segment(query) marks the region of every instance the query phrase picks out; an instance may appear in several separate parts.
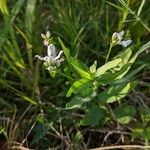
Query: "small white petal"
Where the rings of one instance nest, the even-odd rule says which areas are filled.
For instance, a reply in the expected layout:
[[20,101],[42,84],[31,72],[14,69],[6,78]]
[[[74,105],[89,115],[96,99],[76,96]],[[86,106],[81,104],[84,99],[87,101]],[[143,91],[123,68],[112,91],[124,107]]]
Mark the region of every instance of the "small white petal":
[[119,33],[118,32],[114,32],[112,36],[112,43],[113,41],[116,45],[117,42],[117,44],[123,39],[122,35],[123,37],[124,31],[123,31]]
[[48,61],[48,57],[47,56],[43,57],[42,57],[38,55],[35,56],[35,57],[41,60]]
[[43,43],[45,46],[49,46],[47,45],[49,44],[47,40],[44,40]]
[[117,38],[122,39],[123,34],[124,36],[124,31],[120,31],[122,32],[117,33],[119,32],[114,32],[112,36],[113,37],[119,37]]
[[50,31],[47,31],[46,33],[46,37],[49,38],[50,38],[51,34]]
[[50,44],[47,49],[47,53],[49,57],[51,56],[56,57],[56,55],[55,46],[52,44]]
[[118,33],[116,32],[114,32],[112,36],[113,37],[119,36],[118,35]]
[[132,40],[125,40],[127,41],[122,41],[119,43],[117,44],[124,46],[122,47],[127,47],[130,43],[131,45]]
[[43,34],[41,34],[41,37],[44,39],[47,37]]
[[63,53],[63,51],[61,50],[58,55],[59,56],[55,57],[55,60],[58,60]]
[[118,34],[121,38],[124,34],[124,30],[120,32]]

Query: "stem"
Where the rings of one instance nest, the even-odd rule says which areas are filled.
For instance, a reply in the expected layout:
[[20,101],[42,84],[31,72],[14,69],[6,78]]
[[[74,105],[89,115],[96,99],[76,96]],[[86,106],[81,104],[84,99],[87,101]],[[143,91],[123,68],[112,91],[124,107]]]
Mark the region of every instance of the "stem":
[[107,56],[105,61],[105,65],[106,64],[110,55],[111,50],[113,46],[111,43],[107,54]]
[[146,148],[150,148],[150,146],[136,145],[119,145],[115,146],[112,146],[102,147],[91,149],[89,150],[111,150],[124,149],[129,149],[127,148],[134,149],[143,149],[144,150]]
[[64,77],[69,79],[73,81],[75,81],[73,78],[68,75],[63,73],[59,71],[58,73]]
[[138,20],[141,25],[144,25],[142,26],[146,28],[144,29],[148,29],[146,30],[150,32],[150,28],[143,22],[144,21],[140,19]]
[[[145,139],[145,146],[149,146],[149,142],[148,139]],[[145,150],[149,150],[149,148],[145,148]]]

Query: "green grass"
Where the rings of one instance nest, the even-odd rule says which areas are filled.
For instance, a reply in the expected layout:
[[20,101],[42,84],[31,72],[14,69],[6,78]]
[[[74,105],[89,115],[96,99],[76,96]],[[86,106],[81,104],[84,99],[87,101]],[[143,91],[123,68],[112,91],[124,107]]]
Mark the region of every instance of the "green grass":
[[[113,145],[121,138],[117,145],[127,144],[148,145],[150,140],[149,131],[149,105],[148,101],[149,95],[149,71],[150,67],[149,54],[149,44],[150,28],[149,24],[150,20],[149,14],[150,14],[149,2],[145,0],[119,0],[115,1],[105,0],[52,0],[17,0],[13,2],[5,0],[0,0],[0,85],[0,135],[4,135],[10,148],[20,146],[33,149],[45,150],[49,148],[64,149],[82,149]],[[58,50],[66,47],[70,51],[69,58],[64,61],[55,77],[52,77],[42,64],[42,62],[34,57],[36,55],[44,56],[46,53],[46,48],[42,42],[41,33],[45,33],[50,30],[56,46]],[[109,91],[111,84],[122,84],[125,82],[131,82],[131,88],[136,80],[136,88],[126,95],[122,100],[106,106],[97,102],[98,96],[90,96],[93,102],[88,102],[78,109],[67,109],[66,105],[70,106],[76,103],[81,95],[87,100],[86,93],[90,91],[92,85],[98,93],[102,93],[101,96],[105,96],[105,91]],[[126,51],[120,46],[113,47],[108,60],[112,61],[118,53],[124,52],[124,61],[133,63],[132,67],[128,66],[127,75],[122,80],[116,81],[116,75],[122,75],[118,70],[118,74],[114,73],[119,68],[116,68],[108,65],[104,66],[111,39],[112,33],[121,31],[126,30],[126,39],[130,38],[133,40],[131,48],[132,54],[130,57],[130,49]],[[97,68],[103,66],[100,70],[104,67],[106,74],[101,77],[98,82],[88,71],[90,66],[95,67],[93,63],[97,59]],[[123,124],[118,121],[115,113],[126,108],[128,110],[127,114],[134,114],[129,120],[128,124]],[[115,129],[122,130],[122,135],[115,132],[110,136],[106,137],[110,130]],[[73,90],[69,97],[66,96],[69,89]],[[97,120],[101,113],[105,116],[101,120]],[[90,77],[85,80],[79,80],[85,76]],[[64,45],[59,41],[58,37],[63,41]],[[124,131],[129,133],[123,135]],[[84,82],[88,85],[84,87]],[[97,111],[99,105],[101,109]],[[88,118],[93,117],[92,121]],[[3,141],[0,136],[0,142]],[[146,43],[145,47],[141,47]],[[114,76],[110,76],[113,72]],[[73,82],[75,87],[72,86]],[[79,86],[83,85],[83,88]],[[138,56],[141,51],[142,53]]]

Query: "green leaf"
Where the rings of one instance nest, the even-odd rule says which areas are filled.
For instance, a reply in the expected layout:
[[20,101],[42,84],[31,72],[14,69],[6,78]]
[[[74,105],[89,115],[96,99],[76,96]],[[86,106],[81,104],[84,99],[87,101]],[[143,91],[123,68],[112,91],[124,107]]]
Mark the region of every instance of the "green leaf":
[[139,107],[138,110],[142,120],[143,124],[147,124],[150,120],[150,108],[147,106],[142,105],[142,106]]
[[132,54],[132,52],[131,48],[125,48],[127,49],[123,50],[124,51],[118,54],[118,55],[114,57],[114,59],[121,58],[122,59],[121,63],[119,63],[117,70],[121,70],[119,69],[121,68],[128,63],[129,60]]
[[87,66],[82,62],[75,58],[71,57],[70,60],[70,62],[69,62],[72,66],[82,78],[86,78],[91,79],[91,75],[90,74]]
[[37,104],[36,100],[32,99],[33,98],[28,97],[25,95],[19,93],[18,96],[19,96],[30,103],[34,105],[38,105]]
[[70,53],[69,49],[66,48],[62,40],[58,37],[58,40],[61,45],[62,48],[67,59],[68,62],[70,57]]
[[139,8],[137,14],[137,16],[140,16],[141,13],[146,0],[142,0]]
[[149,48],[150,48],[150,41],[148,42],[140,48],[130,60],[129,63],[133,63],[135,61],[139,54],[141,54],[141,53]]
[[135,56],[131,56],[133,57],[128,61],[129,62],[125,65],[128,66],[124,72],[116,78],[119,79],[123,77],[129,70],[136,59],[139,55],[140,54],[144,51],[148,49],[149,47],[150,49],[150,41],[148,42],[139,49],[134,55]]
[[116,71],[106,72],[97,79],[98,81],[99,82],[105,85],[106,84],[110,84],[115,83],[121,81],[119,79],[123,77],[125,74],[124,73],[128,68],[129,66],[130,68],[130,64],[127,63],[127,64],[122,67],[119,71]]
[[117,59],[110,61],[104,65],[97,69],[95,77],[99,77],[100,76],[110,69],[111,69],[115,67],[121,63],[122,59],[120,58],[118,59]]
[[[4,45],[5,50],[8,54],[9,56],[12,60],[14,64],[17,64],[15,65],[21,68],[24,69],[25,66],[22,58],[20,52],[16,50],[14,46],[12,45],[11,41],[6,40],[6,45]],[[8,59],[7,57],[6,59]]]
[[84,78],[85,79],[81,79],[74,82],[69,89],[66,96],[69,97],[70,97],[72,93],[77,93],[87,86],[87,83],[90,81],[88,79]]
[[0,9],[2,13],[2,14],[7,15],[9,15],[7,4],[7,0],[1,0],[0,3]]
[[14,25],[14,26],[16,29],[20,34],[23,38],[25,40],[27,49],[30,49],[32,46],[30,43],[28,38],[26,34],[15,24]]
[[115,81],[114,80],[114,84],[121,84],[125,82],[126,82],[126,83],[130,81],[131,79],[132,78],[146,66],[145,64],[143,65],[138,68],[133,70],[133,71],[129,73],[125,76],[123,77],[125,78],[121,78],[121,77],[123,74],[120,75],[116,78],[114,79],[120,79]]
[[144,140],[144,136],[143,132],[144,134],[144,129],[141,127],[135,127],[137,128],[133,128],[132,133],[131,135],[133,139],[136,138],[143,138]]
[[23,5],[25,1],[26,0],[18,0],[15,4],[11,12],[12,14],[12,19],[11,17],[12,21],[13,21],[21,9],[21,8]]
[[5,130],[5,128],[1,128],[0,126],[0,134],[2,134]]
[[85,103],[90,101],[94,98],[95,98],[97,94],[94,90],[94,92],[88,96],[84,97],[79,96],[75,96],[71,101],[66,104],[66,109],[70,109],[81,108],[81,106]]
[[66,104],[66,109],[72,109],[79,108],[83,105],[84,101],[82,97],[76,96],[71,100],[71,101]]
[[28,32],[31,36],[32,35],[32,31],[33,29],[34,23],[33,23],[35,19],[35,15],[34,14],[36,6],[36,0],[32,0],[31,2],[31,0],[27,0],[27,3],[25,17],[25,26],[27,30],[27,34]]
[[[119,54],[115,57],[114,58],[114,59],[118,58],[122,58],[122,62],[118,65],[119,66],[115,68],[114,71],[118,71],[118,70],[120,71],[115,73],[115,72],[111,75],[110,73],[108,77],[108,78],[116,80],[119,79],[124,80],[126,79],[120,79],[123,78],[124,74],[125,76],[127,72],[128,72],[136,58],[137,58],[138,54],[146,49],[146,47],[143,48],[139,50],[141,52],[136,52],[138,53],[134,55],[131,59],[132,60],[129,60],[131,56],[132,52],[131,48],[127,48],[126,50]],[[135,71],[132,72],[133,75],[134,73],[134,75],[141,70],[144,66],[141,66],[140,68]],[[104,77],[103,77],[104,79],[106,78]]]
[[126,105],[122,105],[118,107],[114,110],[114,113],[119,123],[124,124],[128,124],[132,119],[135,114],[136,111],[134,107],[132,106]]
[[81,125],[98,125],[100,120],[105,117],[106,113],[105,110],[99,107],[94,107],[90,109],[89,109],[87,113],[86,113],[84,118],[81,122]]
[[102,92],[98,95],[98,98],[101,103],[111,103],[119,100],[126,96],[130,90],[131,91],[136,85],[136,82],[132,82],[127,84],[114,85],[112,86],[106,90]]
[[132,132],[132,137],[135,138],[141,138],[145,139],[150,140],[150,127],[144,128],[145,127],[141,127],[139,128],[134,128]]
[[21,92],[16,89],[5,81],[0,79],[0,84],[4,85],[13,91],[20,97],[24,100],[28,101],[29,102],[34,105],[37,105],[37,101],[32,99],[33,98],[27,97],[29,96],[23,95],[25,94]]
[[97,63],[96,59],[93,64],[89,69],[91,73],[95,73],[96,71]]
[[82,62],[76,58],[72,57],[70,54],[70,53],[69,49],[67,49],[60,38],[58,38],[59,41],[63,49],[65,55],[69,64],[73,67],[82,78],[86,78],[91,79],[91,75],[90,74],[87,66]]

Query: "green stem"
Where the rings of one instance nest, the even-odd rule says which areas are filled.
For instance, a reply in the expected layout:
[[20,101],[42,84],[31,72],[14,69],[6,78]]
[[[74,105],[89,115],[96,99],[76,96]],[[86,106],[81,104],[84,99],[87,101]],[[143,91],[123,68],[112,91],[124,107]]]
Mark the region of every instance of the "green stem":
[[[145,146],[149,146],[149,140],[147,139],[145,139]],[[149,150],[149,148],[145,148],[145,150]]]
[[75,81],[73,78],[68,75],[63,73],[59,71],[58,73],[62,76],[69,79],[73,81]]
[[107,54],[107,56],[105,62],[106,64],[107,62],[111,52],[111,50],[113,46],[111,43]]
[[138,20],[141,25],[143,25],[144,28],[148,30],[146,31],[149,31],[150,33],[150,28],[143,22],[144,21],[139,18],[139,20]]

